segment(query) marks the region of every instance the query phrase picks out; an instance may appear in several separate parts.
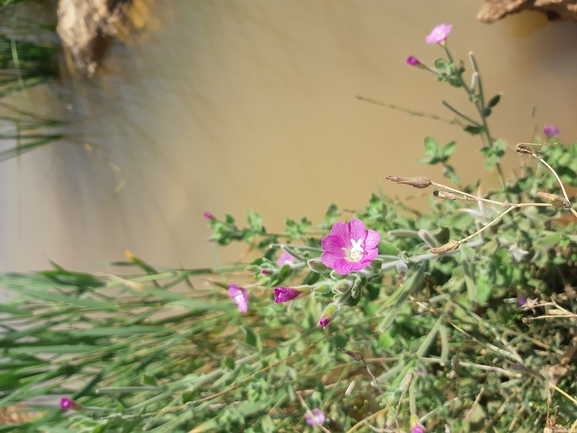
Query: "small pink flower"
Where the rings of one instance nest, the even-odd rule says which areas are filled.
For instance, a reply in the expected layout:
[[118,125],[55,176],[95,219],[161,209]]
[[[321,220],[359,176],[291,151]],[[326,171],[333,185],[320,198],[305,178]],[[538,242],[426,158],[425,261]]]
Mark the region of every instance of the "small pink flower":
[[211,213],[207,211],[208,212],[204,212],[204,217],[207,219],[214,219],[214,217]]
[[285,252],[283,252],[280,256],[277,261],[277,264],[282,267],[286,264],[290,265],[289,266],[294,264],[295,262],[295,258],[291,255]]
[[553,125],[545,125],[543,129],[543,133],[545,134],[547,138],[554,137],[558,137],[560,134],[560,130]]
[[377,246],[380,240],[380,236],[375,230],[366,230],[363,223],[358,219],[354,219],[347,224],[340,222],[336,222],[331,229],[330,234],[322,239],[322,247],[324,251],[321,256],[321,262],[328,267],[334,269],[339,275],[344,275],[361,270],[368,266],[372,260],[374,260],[378,254]]
[[64,410],[72,409],[73,410],[79,408],[79,405],[74,401],[68,398],[65,397],[61,399],[60,404],[61,409]]
[[248,310],[248,303],[249,293],[246,289],[239,287],[235,283],[229,285],[229,294],[233,301],[237,304],[238,308],[241,313],[246,314]]
[[323,328],[327,326],[338,314],[340,310],[340,306],[336,304],[332,303],[331,303],[324,310],[318,323]]
[[411,426],[411,433],[424,433],[424,429],[422,425],[420,423],[416,423]]
[[443,45],[445,42],[452,29],[452,25],[448,24],[441,24],[436,26],[426,38],[426,43],[431,44],[439,44]]
[[275,303],[280,303],[290,301],[302,295],[303,291],[297,289],[291,288],[278,287],[274,289]]
[[326,416],[324,412],[320,409],[316,408],[311,411],[307,411],[305,414],[305,419],[307,424],[310,425],[320,425],[324,424],[326,420]]
[[422,65],[422,64],[417,58],[413,56],[409,56],[406,60],[406,62],[408,65],[417,67]]

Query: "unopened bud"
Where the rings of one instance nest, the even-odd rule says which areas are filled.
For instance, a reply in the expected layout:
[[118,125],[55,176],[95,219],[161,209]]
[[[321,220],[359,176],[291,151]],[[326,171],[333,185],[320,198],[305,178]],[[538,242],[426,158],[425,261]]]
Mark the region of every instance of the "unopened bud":
[[422,229],[418,231],[419,238],[425,242],[430,248],[436,248],[438,244],[436,240],[433,235],[432,235],[426,230]]
[[350,280],[345,279],[341,280],[340,280],[333,285],[332,290],[333,293],[337,293],[344,294],[349,292],[352,286],[352,282]]
[[431,247],[430,252],[434,254],[441,254],[446,252],[453,251],[458,249],[460,245],[460,243],[456,241],[449,241],[449,242],[442,246],[437,248],[432,248]]
[[259,272],[257,271],[261,270],[260,266],[256,265],[250,265],[245,268],[245,271],[250,272]]
[[329,304],[325,309],[321,316],[321,317],[318,323],[323,328],[329,324],[339,312],[340,308],[340,306],[336,304]]
[[543,192],[539,191],[541,192],[537,192],[536,196],[542,200],[548,202],[549,202],[555,205],[564,207],[569,209],[572,208],[572,204],[566,199],[565,198],[555,194]]
[[394,182],[398,184],[403,184],[412,186],[416,188],[423,189],[428,187],[433,184],[429,179],[424,176],[408,177],[387,176],[385,179]]
[[373,269],[377,271],[381,271],[383,260],[378,258],[373,260],[370,263],[370,267]]
[[300,296],[310,293],[310,289],[308,287],[304,287],[295,287],[294,288],[288,287],[278,287],[274,289],[274,296],[276,304],[293,300]]
[[406,263],[402,260],[398,260],[396,264],[396,269],[397,273],[402,280],[406,280],[405,279],[408,273],[408,267]]
[[315,284],[311,287],[313,292],[317,294],[325,294],[330,292],[333,286],[330,282],[323,281]]
[[329,273],[332,270],[325,265],[324,265],[321,260],[317,259],[309,259],[307,262],[308,267],[314,272],[321,274]]

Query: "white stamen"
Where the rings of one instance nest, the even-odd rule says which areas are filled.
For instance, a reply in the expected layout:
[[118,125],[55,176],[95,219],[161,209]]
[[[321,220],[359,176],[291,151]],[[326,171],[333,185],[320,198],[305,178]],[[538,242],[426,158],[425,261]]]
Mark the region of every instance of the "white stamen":
[[357,262],[361,260],[363,256],[364,250],[361,245],[362,245],[362,238],[357,241],[353,240],[355,239],[350,239],[352,246],[352,247],[347,253],[348,258],[350,261]]

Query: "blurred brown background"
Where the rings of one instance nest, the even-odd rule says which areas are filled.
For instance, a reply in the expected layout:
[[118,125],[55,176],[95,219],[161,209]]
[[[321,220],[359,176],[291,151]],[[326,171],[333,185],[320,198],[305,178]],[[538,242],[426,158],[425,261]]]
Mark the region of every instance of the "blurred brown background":
[[[378,188],[397,196],[413,194],[415,190],[384,183],[384,175],[425,175],[442,180],[441,170],[413,162],[422,154],[424,136],[431,135],[442,144],[456,138],[460,146],[451,162],[465,183],[484,177],[486,189],[496,181],[482,169],[482,158],[477,152],[480,142],[453,126],[359,101],[356,94],[452,119],[439,102],[443,98],[472,114],[463,91],[435,81],[432,75],[404,64],[409,54],[427,63],[442,55],[442,48],[425,44],[425,37],[435,25],[443,22],[455,25],[447,43],[455,58],[466,59],[469,50],[475,51],[488,97],[504,92],[491,120],[492,133],[511,144],[529,140],[549,122],[562,129],[561,140],[572,143],[577,135],[577,27],[573,22],[550,23],[539,13],[525,12],[492,25],[482,24],[475,18],[481,2],[455,0],[437,1],[328,1],[292,0],[287,2],[202,0],[191,2],[169,2],[152,6],[150,23],[126,44],[114,42],[98,74],[91,81],[67,74],[53,86],[31,89],[21,102],[27,108],[51,117],[66,116],[73,120],[69,130],[73,142],[52,145],[0,165],[1,270],[30,270],[47,268],[49,258],[69,269],[107,270],[106,261],[122,259],[125,249],[154,264],[193,267],[214,265],[203,211],[222,217],[229,212],[244,222],[249,207],[262,215],[269,230],[283,230],[283,219],[309,216],[316,224],[332,201],[342,208],[359,209]],[[217,252],[224,263],[239,258],[243,250],[239,246]],[[506,159],[506,172],[519,165],[519,157],[511,153]]]

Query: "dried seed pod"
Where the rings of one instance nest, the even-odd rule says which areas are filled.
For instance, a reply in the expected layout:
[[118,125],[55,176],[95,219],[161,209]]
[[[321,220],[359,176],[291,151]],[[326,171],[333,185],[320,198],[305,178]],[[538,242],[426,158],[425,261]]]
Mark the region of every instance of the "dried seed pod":
[[434,254],[441,254],[446,252],[453,251],[458,249],[460,245],[460,242],[451,240],[451,241],[440,247],[430,249],[430,252]]
[[388,176],[384,179],[394,182],[398,184],[403,184],[412,186],[416,188],[423,189],[433,184],[426,176],[406,177]]

